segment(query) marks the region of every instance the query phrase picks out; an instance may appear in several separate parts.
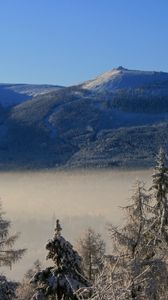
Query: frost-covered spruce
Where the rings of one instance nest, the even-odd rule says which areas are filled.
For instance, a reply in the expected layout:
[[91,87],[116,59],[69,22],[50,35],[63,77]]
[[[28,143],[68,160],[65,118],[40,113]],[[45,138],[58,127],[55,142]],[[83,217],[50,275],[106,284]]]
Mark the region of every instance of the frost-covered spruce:
[[83,236],[77,241],[77,248],[79,252],[82,257],[83,267],[85,273],[87,277],[90,281],[94,281],[95,278],[98,273],[102,270],[105,253],[105,243],[102,239],[101,235],[100,234],[95,232],[92,228],[88,228],[85,232]]
[[0,267],[4,266],[8,266],[10,267],[19,260],[20,260],[25,252],[25,249],[14,249],[14,245],[19,236],[18,234],[10,235],[9,229],[10,231],[11,222],[5,219],[4,216],[4,211],[3,213],[1,202],[0,204]]
[[137,256],[142,256],[146,255],[147,247],[145,246],[145,242],[146,237],[144,233],[146,231],[148,219],[147,221],[147,211],[150,198],[146,191],[144,183],[137,181],[134,188],[133,193],[131,197],[129,205],[122,208],[125,214],[125,224],[119,230],[117,226],[111,225],[109,227],[109,231],[111,235],[113,241],[113,245],[116,252],[122,255],[126,252],[128,256],[133,258]]
[[156,234],[162,238],[168,243],[168,169],[165,164],[165,154],[162,148],[161,148],[157,157],[157,164],[155,168],[155,171],[152,177],[153,177],[152,189],[154,190],[154,203],[155,203],[153,211],[154,215],[154,224],[153,228]]
[[49,252],[46,259],[52,259],[54,263],[54,267],[49,267],[44,270],[37,273],[32,280],[38,287],[35,294],[32,299],[37,300],[49,299],[66,300],[77,300],[76,291],[81,288],[88,286],[88,282],[85,278],[81,266],[81,258],[70,243],[64,239],[64,238],[61,234],[61,227],[58,219],[57,221],[54,238],[47,243],[46,248]]
[[[5,266],[11,267],[14,263],[21,259],[25,251],[25,249],[16,249],[15,250],[14,245],[18,237],[18,234],[10,235],[10,231],[9,233],[11,222],[4,218],[4,211],[3,213],[1,202],[0,204],[0,267]],[[8,281],[5,276],[2,273],[0,276],[0,300],[9,300],[14,299],[15,293],[15,291],[18,285],[14,282]]]
[[[142,183],[138,182],[136,188],[132,197],[130,205],[125,207],[126,217],[125,224],[119,229],[112,225],[109,228],[113,242],[114,248],[114,254],[111,258],[112,275],[111,279],[106,278],[107,285],[111,283],[111,287],[115,295],[114,299],[120,300],[131,299],[157,300],[164,299],[168,291],[167,288],[168,284],[167,280],[168,276],[167,267],[166,263],[163,258],[155,255],[155,247],[153,243],[151,245],[151,238],[155,235],[151,234],[151,221],[150,217],[151,213],[150,198],[146,192]],[[148,210],[150,211],[148,216]],[[108,300],[108,297],[104,298]],[[106,292],[107,294],[108,288]]]

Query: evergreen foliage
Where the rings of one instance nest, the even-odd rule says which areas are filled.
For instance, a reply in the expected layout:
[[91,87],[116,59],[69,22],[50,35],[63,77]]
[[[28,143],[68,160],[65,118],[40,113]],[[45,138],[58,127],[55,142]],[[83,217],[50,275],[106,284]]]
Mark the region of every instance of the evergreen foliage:
[[120,230],[112,225],[109,228],[115,249],[116,256],[117,258],[115,268],[116,271],[113,275],[113,279],[115,278],[116,282],[113,287],[117,295],[119,294],[118,299],[145,299],[152,300],[161,299],[160,296],[164,293],[167,288],[167,279],[165,275],[167,272],[167,267],[166,262],[156,255],[151,240],[151,236],[149,233],[151,229],[150,217],[148,216],[148,212],[150,209],[150,204],[151,198],[147,195],[142,183],[138,182],[134,193],[131,199],[132,203],[124,208],[127,216],[125,225]]
[[102,239],[100,234],[95,232],[92,228],[88,228],[83,237],[78,240],[77,244],[77,248],[82,258],[82,262],[84,271],[86,276],[90,281],[94,280],[96,275],[102,270],[105,253],[105,244],[103,240]]
[[[9,228],[10,230],[11,222],[4,218],[4,211],[3,213],[1,202],[0,204],[0,267],[7,266],[11,268],[13,264],[20,260],[25,252],[25,249],[14,249],[14,245],[19,235],[18,234],[10,235]],[[2,274],[0,276],[0,299],[3,300],[10,300],[15,299],[15,295],[16,289],[18,285],[16,282],[8,281],[6,277]]]
[[16,296],[15,293],[16,289],[18,285],[18,283],[10,281],[8,281],[6,277],[4,275],[0,275],[0,299],[3,300],[9,300],[16,299],[15,296]]
[[37,273],[34,277],[32,281],[34,283],[38,286],[34,295],[32,299],[37,300],[45,299],[70,300],[77,300],[76,291],[83,287],[88,286],[88,282],[85,278],[82,270],[81,263],[81,258],[70,243],[64,239],[64,238],[61,234],[61,227],[58,219],[57,221],[54,238],[47,243],[46,248],[49,252],[48,251],[47,259],[52,259],[54,263],[54,267],[49,267]]
[[[157,157],[157,162],[153,176],[153,183],[151,189],[153,190],[154,194],[154,201],[155,203],[153,208],[153,212],[155,219],[154,218],[154,223],[152,228],[157,236],[159,242],[164,241],[168,246],[168,192],[168,169],[165,165],[165,154],[162,148],[161,148]],[[156,243],[156,239],[155,237],[155,241]]]
[[18,238],[19,234],[18,233],[14,235],[10,235],[9,230],[11,225],[10,221],[6,220],[4,217],[4,212],[2,211],[2,207],[0,203],[0,267],[4,266],[8,266],[11,267],[13,263],[15,263],[22,258],[23,254],[25,253],[25,249],[14,249],[13,247],[15,243]]

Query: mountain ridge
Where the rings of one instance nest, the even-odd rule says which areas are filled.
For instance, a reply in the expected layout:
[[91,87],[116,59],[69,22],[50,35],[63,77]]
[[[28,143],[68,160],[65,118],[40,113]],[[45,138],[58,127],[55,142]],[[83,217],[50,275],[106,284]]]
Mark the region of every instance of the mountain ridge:
[[51,91],[59,89],[64,87],[51,85],[43,84],[26,84],[20,83],[16,84],[8,83],[0,83],[0,105],[4,107],[8,107],[19,104],[20,103],[30,99],[31,97],[46,93]]
[[130,168],[151,167],[154,162],[154,157],[161,145],[167,151],[168,145],[168,73],[162,72],[130,70],[120,67],[94,79],[75,86],[59,88],[42,93],[37,94],[19,103],[6,107],[1,107],[0,112],[0,170],[23,169],[38,169],[53,168],[57,169],[92,168]]

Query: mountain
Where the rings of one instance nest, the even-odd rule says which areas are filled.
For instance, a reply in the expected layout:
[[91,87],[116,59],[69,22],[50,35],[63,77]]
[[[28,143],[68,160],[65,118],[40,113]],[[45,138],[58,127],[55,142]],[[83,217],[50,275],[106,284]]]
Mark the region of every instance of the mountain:
[[1,82],[0,87],[0,105],[3,107],[9,107],[18,104],[27,100],[33,97],[34,96],[41,95],[47,93],[51,91],[56,90],[61,88],[60,86],[46,85],[42,85],[22,84],[2,84]]
[[81,86],[85,89],[98,92],[111,91],[116,92],[117,90],[124,89],[140,88],[146,86],[146,87],[152,85],[156,83],[162,83],[168,81],[168,73],[162,72],[149,71],[129,70],[121,66],[117,68],[103,74],[99,76],[95,79],[84,82]]
[[[76,168],[140,168],[149,167],[154,164],[154,158],[160,146],[168,150],[168,73],[160,72],[153,72],[130,70],[119,67],[94,79],[75,86],[56,89],[42,93],[35,93],[35,95],[26,101],[20,101],[20,104],[4,107],[0,112],[0,169],[19,169],[28,168],[32,169],[53,168],[63,169]],[[23,90],[17,88],[17,92]],[[27,87],[23,87],[24,92]],[[34,89],[31,87],[29,91]]]

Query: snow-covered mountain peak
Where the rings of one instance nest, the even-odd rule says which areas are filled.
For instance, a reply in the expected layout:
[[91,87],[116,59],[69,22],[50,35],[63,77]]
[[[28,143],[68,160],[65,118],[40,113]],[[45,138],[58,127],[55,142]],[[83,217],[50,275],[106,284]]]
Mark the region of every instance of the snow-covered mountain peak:
[[125,68],[121,66],[117,67],[119,68],[115,68],[110,71],[106,72],[92,80],[84,82],[82,85],[82,88],[93,91],[99,92],[110,91],[114,91],[120,89],[142,87],[149,84],[168,81],[168,73],[162,72],[148,71],[130,70]]

